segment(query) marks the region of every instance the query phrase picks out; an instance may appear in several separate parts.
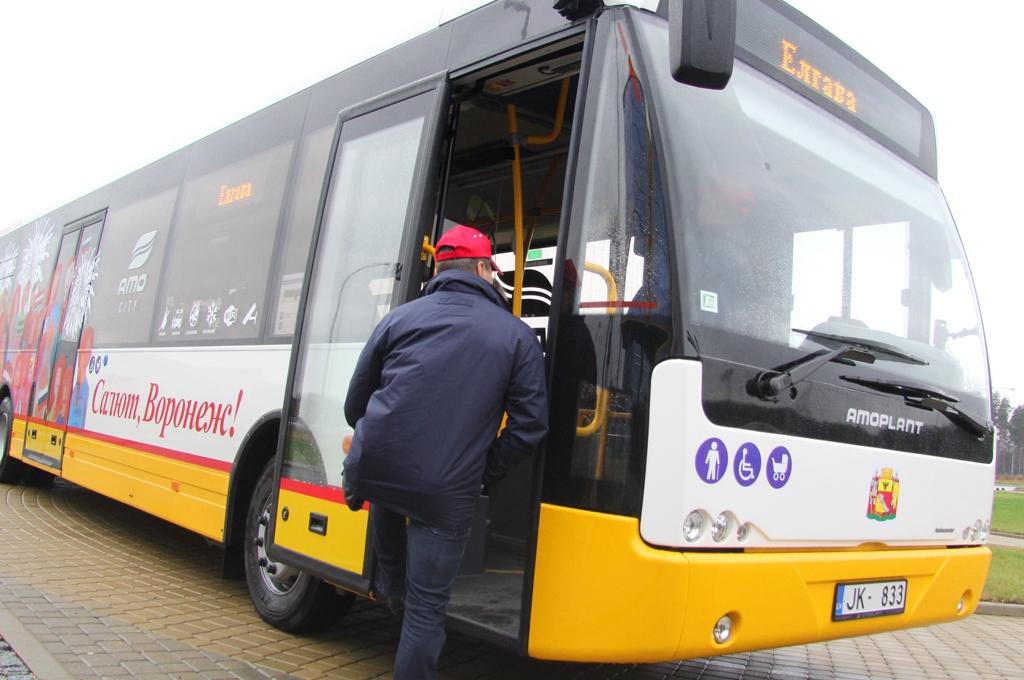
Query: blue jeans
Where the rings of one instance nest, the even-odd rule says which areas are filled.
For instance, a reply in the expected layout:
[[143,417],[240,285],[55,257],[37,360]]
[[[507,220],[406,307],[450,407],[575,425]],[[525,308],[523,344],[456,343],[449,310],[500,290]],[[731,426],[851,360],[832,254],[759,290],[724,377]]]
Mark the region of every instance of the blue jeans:
[[394,674],[395,680],[428,680],[436,677],[438,660],[446,638],[445,630],[446,612],[468,539],[469,528],[453,532],[410,520],[408,524],[401,514],[374,506],[371,513],[371,523],[379,565],[376,583],[381,598],[405,597],[405,609],[400,641],[396,655]]

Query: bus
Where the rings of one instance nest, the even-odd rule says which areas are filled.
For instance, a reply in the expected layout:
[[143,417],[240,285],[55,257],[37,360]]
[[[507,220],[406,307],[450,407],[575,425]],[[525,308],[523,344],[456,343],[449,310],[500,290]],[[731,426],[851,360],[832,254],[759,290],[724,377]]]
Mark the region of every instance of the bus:
[[933,119],[917,100],[829,32],[779,0],[694,1],[495,0],[443,19],[433,28],[0,237],[0,337],[4,343],[0,414],[3,483],[61,478],[180,525],[224,546],[224,576],[246,579],[257,612],[288,632],[328,627],[359,597],[375,597],[375,556],[366,532],[371,507],[346,508],[341,467],[352,434],[341,409],[356,357],[375,325],[390,309],[417,296],[431,273],[433,243],[453,224],[473,225],[491,237],[512,311],[535,331],[549,368],[550,430],[544,450],[483,493],[450,609],[450,625],[538,659],[644,662],[770,648],[957,620],[975,611],[988,572],[993,454],[989,376],[983,329],[965,253],[939,185]]

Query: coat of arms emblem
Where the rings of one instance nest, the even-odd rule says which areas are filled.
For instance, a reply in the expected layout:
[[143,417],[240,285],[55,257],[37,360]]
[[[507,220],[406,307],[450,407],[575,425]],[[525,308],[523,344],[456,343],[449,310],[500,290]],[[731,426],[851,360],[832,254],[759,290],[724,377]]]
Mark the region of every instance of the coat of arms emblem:
[[887,467],[882,469],[880,474],[877,470],[872,480],[867,507],[867,517],[879,521],[890,520],[896,518],[900,489],[900,481],[897,473]]

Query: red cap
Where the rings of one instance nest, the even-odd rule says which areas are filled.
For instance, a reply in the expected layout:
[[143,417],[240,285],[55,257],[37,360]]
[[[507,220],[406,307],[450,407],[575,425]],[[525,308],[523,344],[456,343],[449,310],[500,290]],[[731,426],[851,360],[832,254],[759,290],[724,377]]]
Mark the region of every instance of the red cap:
[[[493,270],[500,275],[503,274],[492,258],[491,245],[490,241],[486,235],[476,229],[462,225],[456,225],[443,234],[435,246],[435,260],[440,262],[455,259],[488,259]],[[442,248],[451,248],[443,252]]]

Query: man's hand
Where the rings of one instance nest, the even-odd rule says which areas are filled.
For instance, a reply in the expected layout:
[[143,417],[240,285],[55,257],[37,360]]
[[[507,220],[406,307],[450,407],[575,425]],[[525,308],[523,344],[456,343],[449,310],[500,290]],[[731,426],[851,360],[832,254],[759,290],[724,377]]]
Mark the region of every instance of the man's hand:
[[357,511],[361,509],[365,503],[365,500],[353,494],[346,493],[345,496],[346,506],[352,511]]
[[348,508],[353,511],[357,511],[361,509],[365,503],[365,499],[356,493],[350,488],[350,484],[347,475],[346,477],[343,472],[342,485],[345,502]]

